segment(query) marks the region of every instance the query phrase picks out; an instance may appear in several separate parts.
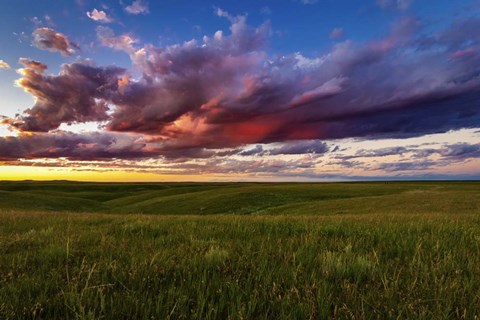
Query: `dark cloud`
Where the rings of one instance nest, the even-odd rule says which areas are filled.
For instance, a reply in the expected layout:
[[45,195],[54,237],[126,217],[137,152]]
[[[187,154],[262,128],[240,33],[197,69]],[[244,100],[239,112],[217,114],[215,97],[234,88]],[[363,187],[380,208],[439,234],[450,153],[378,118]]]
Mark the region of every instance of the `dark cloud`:
[[453,162],[451,161],[462,161],[468,159],[480,157],[480,144],[472,144],[464,143],[448,144],[435,148],[423,148],[426,146],[431,146],[433,143],[425,143],[427,144],[413,145],[405,147],[392,147],[368,150],[362,149],[351,155],[335,155],[333,158],[345,160],[360,158],[379,158],[387,156],[402,156],[406,154],[411,154],[411,159],[425,159],[433,155],[441,156],[439,161]]
[[385,174],[372,176],[362,175],[331,174],[313,173],[306,172],[302,174],[291,174],[285,176],[296,177],[300,177],[304,179],[339,181],[380,181],[386,183],[386,181],[406,181],[445,180],[480,180],[480,174],[441,174],[425,172],[411,173],[405,173],[401,172],[393,174]]
[[287,155],[310,154],[321,154],[325,153],[330,149],[326,143],[319,141],[296,141],[298,142],[293,142],[285,144],[282,147],[273,149],[267,152],[271,155],[281,155],[279,154]]
[[335,156],[335,158],[340,159],[349,160],[347,159],[362,158],[383,157],[387,156],[402,155],[407,152],[412,151],[404,147],[389,147],[385,148],[375,149],[370,150],[364,149],[359,150],[353,155],[339,155]]
[[285,143],[280,146],[276,146],[267,150],[264,149],[262,145],[257,145],[253,148],[247,149],[237,153],[242,156],[261,155],[290,155],[313,154],[321,154],[326,153],[329,149],[328,145],[324,142],[318,141],[312,140],[314,141],[297,141]]
[[[364,163],[360,161],[356,161],[348,160],[351,158],[335,158],[335,160],[327,162],[328,165],[333,165],[340,166],[344,169],[348,169],[359,168],[366,171],[371,169],[370,168],[370,167]],[[336,160],[339,159],[341,160]]]
[[457,159],[480,158],[480,144],[475,144],[459,143],[457,144],[452,144],[447,146],[440,151],[440,154],[444,157]]
[[480,158],[480,144],[457,143],[455,144],[446,145],[440,148],[428,148],[416,150],[414,153],[414,158],[424,158],[428,157],[432,155],[440,155],[443,159],[452,161],[462,161],[467,159],[476,158]]
[[413,161],[399,162],[395,162],[383,163],[379,165],[376,169],[381,170],[388,172],[412,171],[425,170],[429,169],[437,165],[438,165],[438,163],[434,161],[429,161],[425,160],[427,161],[421,161],[417,162]]
[[179,164],[175,166],[170,166],[170,169],[180,169],[185,173],[228,174],[237,174],[241,173],[246,174],[271,174],[286,173],[294,171],[299,172],[303,172],[314,167],[315,163],[314,161],[308,161],[269,159],[246,160],[224,159],[212,159],[205,162],[207,163],[199,163]]
[[32,60],[25,58],[23,58],[23,57],[19,59],[19,63],[23,65],[27,68],[34,70],[39,73],[41,73],[47,69],[48,67],[44,64],[38,61]]
[[[392,31],[383,38],[365,43],[356,43],[348,40],[338,43],[327,53],[319,57],[307,58],[298,53],[284,57],[273,57],[266,54],[271,30],[268,22],[256,28],[247,25],[245,16],[233,16],[219,8],[214,13],[231,22],[229,35],[218,30],[213,36],[163,48],[140,44],[131,34],[116,36],[111,29],[103,27],[97,29],[98,38],[103,45],[126,52],[141,75],[134,79],[122,69],[115,67],[98,67],[90,63],[65,64],[58,75],[45,75],[42,69],[27,63],[18,84],[37,98],[35,105],[17,118],[4,120],[22,131],[52,131],[63,123],[105,121],[108,131],[142,134],[162,145],[162,150],[177,157],[177,152],[195,156],[207,156],[212,149],[235,148],[248,144],[291,143],[277,150],[245,150],[240,153],[288,154],[323,153],[327,148],[320,140],[352,137],[379,138],[391,137],[400,138],[480,126],[480,61],[478,27],[480,19],[474,18],[457,22],[448,29],[435,35],[423,36],[420,21],[407,15],[392,25]],[[106,112],[111,105],[112,113]]]
[[31,131],[44,132],[58,128],[61,123],[69,123],[107,120],[108,101],[115,95],[119,95],[119,85],[120,77],[125,73],[124,69],[112,66],[104,68],[98,67],[88,62],[63,65],[59,76],[44,75],[46,66],[38,62],[22,58],[20,62],[26,66],[19,71],[23,76],[16,84],[35,97],[35,105],[31,108],[26,110],[24,114],[14,119],[2,120],[9,123],[14,127],[23,131]]
[[11,161],[23,158],[27,159],[46,158],[66,158],[72,160],[81,160],[110,159],[119,158],[123,159],[136,158],[143,158],[151,156],[158,156],[158,153],[148,148],[146,143],[141,137],[125,134],[99,133],[77,134],[65,132],[51,132],[53,133],[31,134],[23,134],[17,137],[0,137],[0,160],[7,161]]
[[250,149],[244,150],[238,153],[239,155],[244,156],[248,156],[261,154],[265,151],[264,150],[262,146],[263,145],[256,145],[255,147]]
[[69,39],[65,35],[54,30],[50,28],[43,27],[41,28],[37,28],[33,33],[34,39],[34,43],[38,48],[55,52],[59,52],[64,55],[71,56],[75,51],[79,49],[78,45],[69,41]]
[[[234,17],[217,8],[217,14],[232,21],[231,35],[227,36],[220,32],[200,43],[192,41],[162,49],[149,46],[136,50],[127,46],[133,61],[144,73],[144,77],[126,88],[128,99],[118,104],[117,110],[108,126],[110,130],[142,132],[152,134],[174,134],[179,141],[190,137],[187,127],[184,136],[170,126],[178,119],[190,119],[203,128],[202,139],[190,142],[216,146],[315,138],[323,139],[368,136],[413,136],[431,132],[441,132],[456,128],[477,126],[479,122],[479,112],[475,105],[480,100],[478,75],[472,74],[477,65],[471,60],[449,60],[445,67],[445,60],[451,54],[450,49],[445,52],[419,52],[402,63],[402,51],[411,51],[419,24],[416,19],[405,17],[393,25],[391,35],[379,41],[361,45],[346,41],[335,46],[329,55],[311,60],[300,55],[278,59],[269,59],[264,52],[269,31],[268,25],[254,29],[246,25],[244,16]],[[439,43],[448,43],[448,36],[435,40]],[[111,36],[117,46],[123,38]]]
[[[89,133],[77,134],[66,132],[57,131],[52,133],[28,134],[22,134],[17,137],[0,137],[0,160],[6,165],[36,165],[35,159],[42,159],[42,166],[63,167],[67,162],[69,167],[96,167],[106,169],[113,168],[130,169],[139,169],[168,174],[174,173],[178,174],[209,173],[221,174],[234,173],[265,173],[288,172],[294,170],[302,170],[311,168],[315,165],[314,161],[304,159],[287,161],[274,159],[248,160],[244,161],[227,158],[225,152],[201,149],[168,150],[156,147],[142,137],[116,133]],[[133,159],[157,158],[156,162],[139,163]],[[169,160],[166,162],[158,162],[158,158]],[[231,150],[229,154],[238,152],[238,150]],[[197,161],[192,161],[193,157]]]

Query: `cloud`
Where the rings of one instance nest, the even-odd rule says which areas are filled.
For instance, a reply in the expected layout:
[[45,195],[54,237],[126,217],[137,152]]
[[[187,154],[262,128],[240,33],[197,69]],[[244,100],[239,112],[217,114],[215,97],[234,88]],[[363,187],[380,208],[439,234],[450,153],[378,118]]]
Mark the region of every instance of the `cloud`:
[[32,19],[31,17],[30,20],[36,27],[40,27],[42,25],[47,25],[52,27],[56,25],[55,24],[52,18],[48,15],[44,15],[43,20],[40,18],[36,16],[35,15]]
[[348,160],[346,159],[363,158],[374,158],[390,156],[395,156],[402,155],[406,153],[412,151],[404,147],[388,147],[384,148],[370,150],[364,149],[359,150],[353,155],[339,155],[335,157],[335,158]]
[[141,137],[124,134],[102,133],[90,133],[78,134],[57,131],[52,133],[38,134],[33,135],[27,134],[23,134],[17,137],[0,137],[0,160],[5,161],[13,161],[19,159],[58,158],[66,158],[70,160],[110,160],[113,158],[130,159],[135,158],[144,158],[150,156],[158,156],[158,153],[147,149],[146,144]]
[[261,154],[265,151],[264,150],[262,146],[263,145],[256,145],[255,147],[250,149],[244,150],[239,153],[239,155],[244,156],[248,156]]
[[376,0],[377,5],[381,7],[383,9],[390,9],[405,10],[409,9],[412,3],[412,0]]
[[68,38],[63,34],[56,31],[50,28],[42,27],[44,28],[38,28],[33,32],[34,40],[34,44],[40,49],[46,50],[54,52],[59,52],[64,55],[71,56],[79,47],[75,44],[70,42]]
[[260,9],[260,13],[266,15],[271,15],[272,13],[272,11],[270,7],[269,6],[265,6]]
[[311,141],[297,141],[284,144],[282,147],[273,149],[267,152],[270,155],[289,155],[312,154],[321,154],[326,153],[329,149],[328,145],[320,141],[315,140]]
[[25,58],[21,57],[19,60],[19,63],[30,69],[36,71],[34,72],[42,73],[48,68],[46,65],[38,61],[32,60]]
[[[361,149],[352,155],[346,155],[342,154],[333,156],[337,159],[345,160],[363,158],[376,158],[379,162],[381,157],[394,156],[399,156],[417,160],[419,159],[433,161],[432,156],[437,156],[436,160],[439,162],[451,163],[476,158],[480,158],[480,144],[459,143],[449,144],[445,144],[439,147],[434,148],[430,147],[431,143],[428,144],[416,145],[404,147],[391,147],[369,150],[365,149]],[[427,148],[424,146],[430,146]]]
[[138,42],[132,35],[124,34],[119,36],[115,36],[113,30],[107,27],[101,26],[96,27],[97,37],[102,45],[106,46],[118,51],[123,51],[127,53],[132,54],[136,51],[134,44]]
[[149,9],[148,4],[146,1],[142,0],[134,0],[132,4],[127,6],[124,8],[126,12],[127,12],[134,15],[144,14],[148,14],[149,13]]
[[194,163],[178,164],[173,166],[169,166],[170,172],[175,168],[179,170],[184,174],[196,174],[200,173],[205,174],[247,174],[251,175],[260,174],[288,174],[294,172],[297,174],[301,174],[315,166],[315,162],[308,160],[299,161],[291,160],[269,159],[241,160],[227,158],[225,159],[209,159],[201,163]]
[[46,24],[50,26],[55,26],[55,22],[54,24],[52,17],[51,19],[51,16],[48,15],[44,15],[44,19]]
[[98,67],[92,63],[78,62],[64,65],[59,75],[47,75],[31,66],[24,69],[18,84],[37,99],[35,105],[17,118],[3,120],[19,130],[44,132],[57,129],[61,124],[91,121],[105,121],[105,130],[143,135],[162,145],[162,150],[176,157],[180,152],[186,156],[204,154],[206,150],[291,142],[295,145],[277,152],[283,154],[299,148],[301,152],[323,152],[321,140],[345,138],[362,138],[379,139],[387,137],[402,138],[458,129],[480,127],[480,55],[476,51],[467,57],[452,59],[451,55],[466,46],[477,48],[480,44],[477,27],[480,23],[478,18],[457,22],[445,30],[434,34],[422,33],[422,24],[415,17],[405,16],[394,23],[389,34],[382,38],[362,43],[347,40],[335,44],[328,53],[314,57],[305,57],[299,53],[281,57],[268,55],[268,45],[271,29],[268,23],[255,27],[248,25],[245,16],[234,16],[218,7],[214,13],[230,21],[230,32],[217,31],[210,36],[165,47],[143,44],[130,34],[117,35],[109,28],[102,26],[97,27],[97,36],[103,45],[127,53],[140,76],[133,78],[126,70],[116,67]]
[[63,65],[58,76],[44,74],[47,66],[39,62],[21,58],[20,63],[24,64],[25,68],[18,70],[22,77],[16,84],[35,97],[35,102],[34,106],[26,110],[23,116],[13,119],[7,119],[2,121],[22,131],[29,131],[46,132],[57,128],[63,123],[70,123],[107,120],[108,102],[112,95],[118,94],[119,82],[126,70],[116,67],[97,67],[90,62],[76,63]]
[[480,158],[480,144],[457,143],[458,144],[452,144],[445,147],[439,152],[441,156],[452,159],[459,159]]
[[337,39],[343,37],[344,33],[344,29],[339,27],[335,28],[330,32],[329,37],[331,39]]
[[463,161],[469,159],[476,158],[480,158],[480,144],[457,143],[455,144],[451,144],[445,145],[440,148],[432,148],[420,149],[415,151],[413,157],[416,158],[424,158],[428,157],[432,155],[438,155],[442,158],[446,160],[453,161]]
[[297,107],[317,101],[325,99],[336,95],[342,92],[345,82],[349,79],[345,78],[333,78],[313,89],[296,96],[292,99],[291,104],[292,107]]
[[425,160],[427,161],[413,162],[415,161],[397,162],[382,163],[375,169],[379,170],[382,170],[388,172],[412,171],[426,170],[431,168],[439,164],[435,161],[431,161]]
[[6,62],[5,61],[0,59],[0,69],[6,70],[10,69],[10,65]]
[[86,12],[86,15],[91,19],[95,21],[105,23],[109,23],[113,22],[113,19],[111,17],[107,16],[106,12],[101,10],[97,10],[95,7],[92,12]]
[[292,155],[315,154],[323,154],[329,151],[329,146],[325,143],[317,140],[307,141],[295,141],[284,143],[280,146],[277,144],[270,148],[266,149],[261,145],[257,145],[252,148],[243,150],[237,154],[242,156],[261,155],[261,156],[268,155]]

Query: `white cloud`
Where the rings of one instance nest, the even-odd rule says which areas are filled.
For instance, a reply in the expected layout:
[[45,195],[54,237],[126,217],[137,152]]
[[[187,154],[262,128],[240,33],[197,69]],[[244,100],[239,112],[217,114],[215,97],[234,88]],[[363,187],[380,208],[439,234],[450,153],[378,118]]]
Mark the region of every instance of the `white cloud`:
[[295,66],[300,69],[311,70],[317,68],[326,61],[326,57],[319,57],[312,59],[308,58],[304,56],[299,52],[294,53],[294,57],[296,61]]
[[113,22],[113,19],[112,18],[107,16],[106,12],[101,10],[97,10],[95,7],[92,12],[86,12],[86,15],[91,19],[95,21],[105,23],[109,23]]
[[146,1],[142,0],[136,0],[130,5],[125,7],[125,11],[129,12],[128,13],[136,15],[141,14],[145,14],[149,13],[148,3]]

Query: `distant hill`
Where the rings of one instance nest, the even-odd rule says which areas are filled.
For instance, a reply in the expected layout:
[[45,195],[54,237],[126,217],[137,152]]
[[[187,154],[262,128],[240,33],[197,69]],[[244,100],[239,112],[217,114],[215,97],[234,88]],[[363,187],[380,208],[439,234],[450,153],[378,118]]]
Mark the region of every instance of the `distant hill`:
[[366,213],[376,211],[391,212],[401,210],[409,212],[452,212],[460,208],[478,210],[480,205],[480,182],[387,182],[312,183],[98,183],[63,181],[22,181],[18,182],[2,181],[0,185],[0,209],[16,209],[42,211],[60,211],[110,213],[177,214],[323,214]]

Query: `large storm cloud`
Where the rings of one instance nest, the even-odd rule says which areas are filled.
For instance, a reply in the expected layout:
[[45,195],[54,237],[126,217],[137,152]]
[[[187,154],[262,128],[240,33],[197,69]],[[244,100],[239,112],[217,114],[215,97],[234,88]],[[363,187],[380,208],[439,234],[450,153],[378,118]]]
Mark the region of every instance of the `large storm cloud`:
[[[97,28],[99,40],[103,45],[126,52],[131,57],[133,68],[142,75],[134,78],[127,70],[113,66],[99,67],[90,62],[77,62],[63,65],[59,75],[48,75],[40,63],[21,60],[25,67],[17,84],[36,98],[35,105],[16,118],[3,120],[20,131],[45,132],[57,129],[62,123],[79,123],[104,120],[108,131],[143,135],[147,141],[160,143],[164,151],[233,148],[247,144],[355,137],[383,138],[388,137],[408,137],[463,128],[480,127],[480,38],[478,31],[480,18],[461,19],[441,33],[429,34],[423,30],[419,21],[412,17],[404,17],[393,24],[390,33],[381,39],[363,43],[348,40],[335,44],[328,52],[310,59],[299,53],[286,56],[268,55],[268,41],[272,31],[268,23],[255,28],[247,25],[245,16],[233,16],[218,9],[217,14],[231,21],[229,34],[218,31],[212,36],[162,48],[151,45],[142,45],[129,34],[116,35],[106,27]],[[281,151],[282,154],[294,154],[304,149],[308,152],[324,152],[325,146],[305,144],[295,149]],[[68,46],[58,49],[68,55]]]

